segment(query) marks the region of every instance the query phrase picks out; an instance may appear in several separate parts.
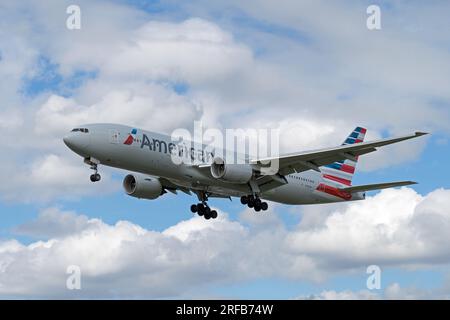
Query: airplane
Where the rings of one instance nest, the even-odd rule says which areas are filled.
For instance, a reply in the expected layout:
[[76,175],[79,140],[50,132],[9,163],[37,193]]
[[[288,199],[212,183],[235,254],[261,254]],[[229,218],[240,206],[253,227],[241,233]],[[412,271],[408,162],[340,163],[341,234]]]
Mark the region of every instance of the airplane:
[[[187,148],[174,144],[170,136],[118,124],[89,124],[76,127],[63,138],[64,143],[74,152],[82,157],[94,172],[90,177],[91,182],[100,181],[101,177],[98,171],[98,165],[103,165],[131,171],[123,180],[123,187],[127,195],[142,199],[155,199],[168,192],[175,194],[179,191],[189,195],[196,194],[199,202],[191,206],[191,212],[208,220],[217,218],[217,211],[210,208],[207,201],[211,198],[226,198],[239,197],[242,204],[252,208],[257,212],[268,210],[267,200],[284,204],[297,205],[319,204],[359,200],[365,199],[367,191],[417,184],[412,181],[402,181],[353,186],[352,182],[359,156],[373,152],[384,146],[419,137],[428,134],[424,132],[367,142],[363,142],[367,130],[362,127],[356,127],[340,146],[315,150],[286,154],[274,157],[253,158],[245,154],[242,163],[226,163],[224,157],[214,156],[219,153],[206,151],[205,146],[192,144]],[[189,163],[175,163],[170,156],[184,153],[196,161]],[[278,161],[277,169],[269,174],[264,169],[273,161]],[[221,150],[223,155],[227,150]]]

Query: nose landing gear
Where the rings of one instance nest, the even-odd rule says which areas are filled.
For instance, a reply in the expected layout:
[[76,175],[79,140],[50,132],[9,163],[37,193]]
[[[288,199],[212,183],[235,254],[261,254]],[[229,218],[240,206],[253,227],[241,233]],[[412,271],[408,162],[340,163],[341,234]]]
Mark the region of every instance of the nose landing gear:
[[90,177],[91,182],[97,182],[101,180],[101,175],[97,173],[93,174]]
[[86,164],[90,165],[90,169],[94,170],[94,175],[93,173],[90,177],[90,181],[93,182],[97,182],[101,180],[101,176],[98,172],[98,164],[101,162],[96,159],[92,158],[85,158],[84,161]]

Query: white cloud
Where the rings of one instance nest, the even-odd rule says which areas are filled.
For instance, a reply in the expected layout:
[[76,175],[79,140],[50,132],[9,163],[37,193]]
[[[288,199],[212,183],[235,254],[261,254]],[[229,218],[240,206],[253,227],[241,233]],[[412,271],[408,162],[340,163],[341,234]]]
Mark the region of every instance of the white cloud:
[[[146,230],[129,222],[121,221],[113,225],[108,225],[99,220],[88,220],[65,213],[58,213],[52,208],[49,213],[43,213],[36,221],[18,228],[28,234],[50,234],[49,226],[57,230],[58,236],[49,240],[32,243],[26,246],[13,241],[0,243],[0,264],[2,268],[0,275],[0,294],[10,296],[74,297],[74,295],[85,297],[173,297],[196,294],[216,284],[234,283],[243,279],[253,279],[280,271],[288,277],[297,277],[291,273],[302,271],[310,277],[315,273],[312,262],[301,256],[292,257],[279,246],[283,237],[283,232],[259,232],[253,235],[250,229],[222,217],[211,223],[199,217],[184,221],[162,232]],[[71,292],[65,289],[66,267],[74,264],[80,266],[82,273],[82,292]],[[78,223],[76,228],[67,227],[70,221]]]
[[102,70],[108,76],[120,74],[126,78],[131,74],[135,77],[143,76],[155,79],[169,79],[188,82],[196,85],[223,78],[227,78],[240,72],[240,69],[252,63],[252,52],[248,47],[235,43],[231,35],[212,23],[199,19],[189,19],[179,23],[149,22],[131,34],[131,38],[119,49],[117,53],[108,57]]
[[330,211],[320,224],[312,224],[314,229],[300,228],[301,232],[290,234],[289,243],[295,251],[304,254],[313,254],[318,256],[324,265],[346,268],[350,265],[359,266],[374,264],[382,265],[434,263],[438,261],[447,262],[450,258],[450,253],[442,243],[449,240],[445,227],[450,223],[450,204],[448,200],[449,190],[439,189],[425,196],[421,196],[411,189],[407,188],[385,190],[364,201],[349,204],[345,206],[329,207]]
[[53,95],[40,107],[36,114],[35,131],[40,137],[53,137],[58,140],[72,128],[79,124],[103,122],[120,123],[142,127],[155,131],[168,131],[172,128],[183,127],[191,124],[198,116],[200,112],[196,105],[185,98],[159,86],[148,85],[138,87],[131,90],[113,90],[103,96],[101,100],[89,106],[78,105],[75,100]]
[[[267,277],[274,277],[300,281],[322,281],[333,275],[360,270],[365,276],[365,267],[370,264],[377,264],[385,268],[396,266],[405,267],[433,266],[438,262],[444,265],[450,264],[447,227],[449,220],[449,190],[437,190],[422,197],[410,189],[385,191],[365,201],[336,207],[322,222],[315,225],[304,226],[291,230],[286,229],[281,222],[271,223],[268,216],[264,227],[247,217],[248,213],[241,215],[244,223],[229,220],[222,211],[218,220],[210,221],[197,217],[179,223],[161,232],[147,230],[130,222],[120,221],[112,226],[99,220],[60,211],[54,208],[44,211],[36,220],[17,227],[18,231],[31,236],[40,235],[51,239],[24,245],[14,240],[0,243],[0,292],[4,295],[73,297],[73,293],[65,289],[65,270],[68,265],[75,264],[81,267],[84,285],[80,295],[86,297],[170,297],[189,296],[198,290],[206,292],[214,286],[230,284]],[[320,298],[342,299],[375,298],[368,293],[335,292],[331,290],[321,294]],[[388,297],[393,297],[399,290],[390,286],[386,291]],[[429,228],[440,222],[442,228],[435,228],[431,237]],[[262,215],[277,214],[270,210]]]
[[2,112],[0,115],[0,128],[2,129],[9,130],[13,130],[21,126],[24,122],[21,116],[16,110],[13,110],[9,112]]
[[[287,117],[283,114],[260,114],[256,119],[253,114],[238,118],[233,124],[238,128],[265,129],[269,128],[278,130],[279,134],[279,150],[281,154],[303,151],[313,150],[341,145],[356,126],[361,126],[369,128],[364,142],[410,134],[414,134],[415,130],[411,130],[387,136],[383,136],[377,131],[360,123],[353,123],[346,119],[335,119],[334,121],[325,118],[302,116],[295,115]],[[412,161],[417,159],[425,148],[428,140],[426,136],[421,138],[408,141],[397,144],[379,148],[376,152],[360,157],[358,165],[358,170],[367,171],[372,171]],[[268,142],[263,140],[259,142],[265,146]],[[263,123],[260,119],[266,119]]]
[[42,211],[36,219],[24,223],[15,228],[14,232],[21,235],[30,236],[36,238],[43,238],[45,239],[62,237],[80,232],[88,228],[90,224],[94,224],[98,221],[94,219],[89,220],[85,215],[78,215],[74,212],[65,212],[58,209],[59,208],[51,207],[53,208],[48,208]]
[[[11,243],[1,244],[0,248],[3,271],[0,275],[0,290],[3,294],[50,295],[70,297],[71,292],[65,289],[65,270],[68,265],[75,264],[81,266],[83,286],[82,296],[123,296],[136,297],[143,296],[154,297],[175,296],[188,289],[193,285],[198,286],[210,282],[221,282],[240,275],[229,270],[237,270],[232,264],[237,258],[242,259],[240,252],[234,252],[230,246],[230,239],[234,242],[245,239],[245,232],[239,224],[223,220],[216,220],[215,226],[200,218],[195,218],[162,233],[145,230],[129,222],[122,221],[112,226],[99,221],[89,220],[89,227],[74,234],[17,248],[10,249]],[[188,236],[183,239],[172,234],[182,234],[187,231]],[[61,223],[61,219],[56,219],[53,224]],[[200,228],[203,232],[195,232]],[[24,279],[23,272],[28,275]]]
[[[9,184],[2,184],[0,187],[1,194],[3,199],[9,201],[32,202],[47,202],[57,197],[64,199],[76,199],[82,196],[92,195],[90,194],[100,195],[120,189],[119,184],[113,181],[108,171],[102,171],[102,181],[97,184],[92,184],[89,179],[91,172],[88,167],[83,164],[81,160],[77,158],[78,161],[68,160],[56,154],[49,154],[45,156],[37,158],[30,162],[23,164],[21,170],[17,171],[17,165],[8,161],[3,164],[4,170],[0,173],[0,177],[5,181],[9,180]],[[10,179],[12,172],[16,172],[14,175],[14,179]]]
[[445,299],[449,299],[448,280],[440,286],[432,288],[425,288],[412,285],[406,286],[401,285],[397,282],[389,283],[384,289],[378,290],[368,290],[366,289],[357,291],[349,290],[338,291],[332,290],[324,290],[318,294],[302,295],[295,299],[326,300],[377,300],[381,299],[388,300],[412,300]]
[[384,295],[385,299],[404,300],[408,300],[431,299],[435,299],[440,298],[438,294],[431,292],[431,290],[428,290],[411,286],[412,287],[403,287],[399,285],[401,284],[395,283],[391,283],[384,291]]
[[[152,130],[169,132],[178,127],[191,127],[193,121],[201,118],[207,126],[226,127],[280,128],[282,132],[282,150],[295,151],[339,144],[355,125],[367,126],[376,138],[386,129],[392,134],[408,133],[415,130],[448,131],[449,111],[429,101],[448,103],[448,54],[439,44],[446,38],[426,28],[421,29],[418,38],[412,37],[410,31],[396,24],[396,29],[384,28],[383,32],[367,34],[367,29],[358,27],[365,13],[362,6],[338,6],[324,2],[300,3],[289,1],[275,8],[269,2],[235,3],[235,7],[249,15],[253,22],[266,21],[270,25],[261,31],[258,26],[234,24],[212,18],[208,11],[222,7],[224,3],[207,4],[200,1],[181,7],[193,16],[177,23],[169,16],[157,19],[133,8],[115,3],[80,1],[84,19],[81,32],[69,31],[64,27],[65,9],[70,2],[56,1],[43,3],[6,1],[0,20],[12,27],[0,33],[2,74],[5,80],[0,85],[4,104],[0,117],[0,131],[5,138],[0,144],[11,148],[12,158],[22,158],[23,149],[28,148],[27,155],[34,163],[45,154],[71,156],[61,143],[61,136],[74,125],[89,122],[120,122]],[[95,71],[96,77],[81,83],[79,88],[68,90],[71,95],[67,98],[56,92],[42,93],[24,100],[21,91],[24,79],[28,79],[38,71],[38,57],[47,57],[68,84],[74,71]],[[414,140],[362,158],[360,169],[369,171],[417,159],[426,143]],[[271,32],[271,24],[305,35],[306,41],[294,41],[281,32]],[[187,87],[186,94],[177,94],[172,87],[177,82]],[[8,164],[14,172],[22,172],[25,168],[15,160]],[[335,24],[323,24],[323,19],[313,19],[316,13],[331,19]],[[426,10],[427,21],[439,9]],[[24,13],[29,14],[34,19],[21,19]],[[407,16],[414,16],[415,9],[407,10]],[[436,37],[436,42],[430,41],[430,34]],[[427,76],[415,76],[420,71]]]
[[446,297],[443,294],[442,288],[435,288],[434,290],[415,287],[413,286],[407,287],[403,287],[398,283],[395,282],[390,284],[383,290],[377,290],[371,291],[366,289],[358,291],[346,290],[341,291],[329,290],[325,290],[318,294],[313,294],[305,296],[300,296],[295,299],[323,300],[377,300],[381,299],[390,300],[406,300],[441,299]]
[[355,291],[347,290],[341,291],[327,290],[322,292],[319,294],[314,294],[307,296],[301,296],[296,299],[319,300],[377,300],[381,297],[376,293],[372,292],[368,290]]
[[[119,187],[106,170],[101,184],[90,185],[88,168],[61,143],[61,136],[74,125],[90,122],[119,122],[157,131],[169,132],[176,127],[190,127],[193,120],[201,118],[208,126],[225,127],[282,128],[282,149],[294,151],[338,144],[357,125],[367,126],[372,138],[421,130],[447,134],[450,130],[448,34],[440,31],[449,29],[446,11],[435,6],[393,4],[396,9],[383,11],[383,31],[369,34],[365,27],[365,7],[361,4],[337,5],[322,1],[283,1],[283,5],[274,6],[271,1],[223,2],[198,1],[180,5],[190,18],[180,21],[169,16],[150,15],[120,4],[101,1],[79,1],[84,16],[81,32],[68,31],[65,27],[67,1],[41,1],[3,1],[0,16],[0,128],[2,153],[0,178],[5,182],[0,187],[1,198],[11,201],[41,202],[115,191]],[[208,283],[216,284],[269,275],[297,280],[321,280],[337,270],[348,270],[374,263],[403,266],[448,263],[448,190],[438,190],[423,197],[408,188],[383,192],[365,202],[302,209],[302,221],[296,230],[287,230],[276,216],[269,214],[258,219],[247,211],[241,214],[242,224],[221,217],[212,224],[199,219],[184,221],[162,232],[146,230],[129,222],[107,225],[101,221],[52,210],[44,211],[39,218],[20,227],[22,233],[51,239],[26,246],[14,240],[0,243],[0,292],[6,295],[74,295],[65,289],[65,266],[75,263],[82,265],[85,278],[83,296],[144,296],[159,297],[192,295],[192,289],[205,289]],[[55,89],[32,96],[24,96],[24,81],[39,73],[38,57],[47,57],[70,87],[72,74],[77,71],[93,71],[96,76],[74,89],[63,88],[68,97]],[[361,170],[373,170],[417,159],[427,140],[401,143],[361,159]],[[331,291],[323,292],[324,297],[362,297],[366,292]],[[252,18],[247,25],[233,22],[233,10],[222,10],[226,6]],[[176,82],[186,86],[187,92],[179,95],[171,88]],[[386,291],[390,297],[405,289],[394,285]],[[297,32],[306,39],[298,41],[289,36]],[[213,11],[225,13],[222,20],[212,16]]]
[[[232,13],[226,26],[236,33],[243,34],[246,40],[265,54],[257,60],[251,74],[234,84],[233,91],[226,86],[216,91],[226,103],[250,110],[258,109],[258,117],[271,110],[270,116],[285,118],[289,115],[297,117],[321,117],[324,122],[345,121],[354,125],[363,124],[379,132],[386,129],[394,134],[415,130],[448,131],[449,114],[448,109],[449,97],[447,88],[450,79],[447,75],[450,67],[445,37],[436,25],[432,12],[438,16],[442,16],[442,9],[439,5],[425,7],[420,4],[406,8],[401,4],[393,10],[383,8],[383,18],[387,25],[379,32],[369,32],[365,26],[366,8],[362,3],[333,4],[323,1],[283,1],[283,5],[275,6],[269,1],[232,2],[238,14],[250,17],[248,23],[234,23]],[[208,10],[199,10],[198,6],[209,6],[203,1],[197,1],[195,5],[186,6],[195,14],[209,17]],[[409,31],[406,27],[415,25],[418,16],[422,21],[420,32]],[[209,4],[217,10],[230,7],[230,1]],[[307,40],[292,41],[288,36],[297,33]],[[433,102],[440,101],[445,107],[436,106]],[[440,21],[442,25],[448,26],[448,21]],[[271,70],[265,75],[261,70]],[[426,15],[422,17],[422,10],[427,11]],[[261,31],[257,24],[265,26]],[[286,29],[285,33],[276,31]]]

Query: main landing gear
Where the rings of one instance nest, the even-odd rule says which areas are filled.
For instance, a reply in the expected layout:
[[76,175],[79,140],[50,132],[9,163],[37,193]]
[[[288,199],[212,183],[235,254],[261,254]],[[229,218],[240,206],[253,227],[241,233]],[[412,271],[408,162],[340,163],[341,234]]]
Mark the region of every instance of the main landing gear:
[[200,202],[196,204],[191,205],[191,209],[190,207],[192,213],[196,213],[200,216],[202,216],[207,220],[212,219],[216,219],[218,215],[217,211],[215,210],[211,210],[207,203],[208,198],[208,194],[205,192],[197,192],[197,195]]
[[203,201],[203,202],[196,204],[191,205],[191,211],[192,213],[196,213],[200,216],[202,216],[207,220],[212,219],[216,219],[218,215],[217,211],[215,210],[211,210],[211,209],[206,202],[207,201]]
[[93,158],[85,158],[84,161],[86,164],[90,165],[90,169],[94,170],[94,175],[93,173],[90,177],[90,181],[93,182],[97,182],[101,180],[101,176],[98,172],[98,164],[101,163],[97,160]]
[[260,198],[257,196],[250,195],[246,196],[242,196],[241,199],[241,203],[248,206],[249,208],[253,208],[256,212],[262,211],[266,211],[268,208],[268,206],[267,202],[262,202]]

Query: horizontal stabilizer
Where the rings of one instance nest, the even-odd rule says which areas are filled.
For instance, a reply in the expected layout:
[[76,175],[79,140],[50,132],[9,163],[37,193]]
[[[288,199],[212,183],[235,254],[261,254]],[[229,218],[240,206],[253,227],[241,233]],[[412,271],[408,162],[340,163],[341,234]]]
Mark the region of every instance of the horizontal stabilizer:
[[409,181],[402,181],[398,182],[394,182],[384,183],[365,185],[347,187],[343,188],[339,188],[339,190],[351,193],[378,190],[395,187],[405,186],[410,185],[417,184],[417,182]]

